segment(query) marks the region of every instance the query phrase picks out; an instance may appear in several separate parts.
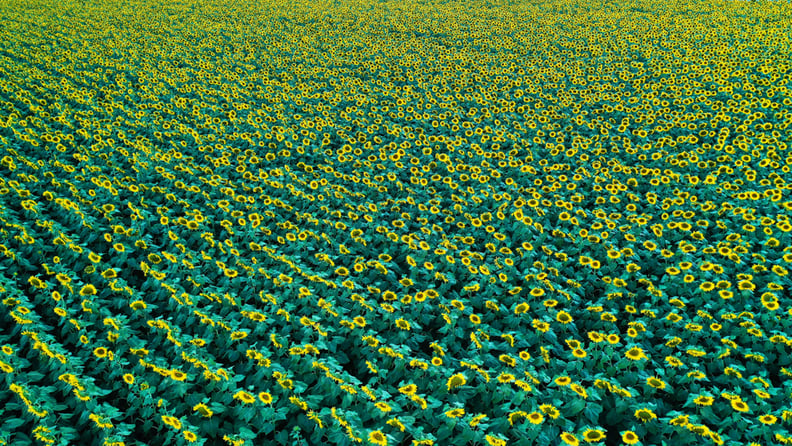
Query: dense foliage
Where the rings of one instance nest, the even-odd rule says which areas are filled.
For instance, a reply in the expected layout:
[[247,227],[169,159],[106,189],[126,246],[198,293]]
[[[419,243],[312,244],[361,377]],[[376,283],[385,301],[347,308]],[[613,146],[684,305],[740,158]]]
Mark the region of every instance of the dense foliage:
[[792,347],[790,149],[792,142],[792,7],[787,2],[594,0],[182,1],[4,0],[0,10],[0,444],[158,445],[373,444],[377,445],[782,444],[792,443]]

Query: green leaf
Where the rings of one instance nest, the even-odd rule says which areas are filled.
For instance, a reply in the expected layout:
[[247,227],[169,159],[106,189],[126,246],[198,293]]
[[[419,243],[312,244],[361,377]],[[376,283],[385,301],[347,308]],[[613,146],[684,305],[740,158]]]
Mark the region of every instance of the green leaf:
[[588,403],[584,410],[584,414],[587,420],[593,424],[598,426],[598,420],[601,413],[603,409],[600,405]]
[[574,400],[566,406],[565,415],[568,416],[573,416],[583,411],[586,406],[586,401],[581,399]]
[[45,375],[41,373],[37,372],[28,372],[25,376],[26,381],[29,383],[35,383],[41,380]]
[[3,428],[9,430],[13,430],[25,424],[25,420],[16,418],[11,418],[13,419],[8,420],[3,424]]
[[442,441],[450,437],[452,430],[448,425],[443,425],[438,429],[437,434],[437,439],[438,441]]

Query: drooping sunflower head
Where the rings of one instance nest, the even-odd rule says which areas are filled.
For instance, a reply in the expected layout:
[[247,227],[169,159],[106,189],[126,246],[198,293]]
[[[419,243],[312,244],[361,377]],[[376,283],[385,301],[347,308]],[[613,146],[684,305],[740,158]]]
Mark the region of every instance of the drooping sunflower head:
[[634,414],[636,418],[645,423],[653,419],[657,418],[656,414],[650,409],[646,408],[636,410]]
[[447,382],[447,389],[450,391],[455,388],[465,385],[467,381],[464,374],[459,373],[450,377]]

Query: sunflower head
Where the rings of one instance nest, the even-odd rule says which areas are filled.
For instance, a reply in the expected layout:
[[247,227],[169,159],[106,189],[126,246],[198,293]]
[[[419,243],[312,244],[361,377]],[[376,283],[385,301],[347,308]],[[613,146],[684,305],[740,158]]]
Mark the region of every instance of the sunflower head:
[[643,422],[647,422],[653,419],[657,418],[656,414],[651,410],[647,408],[643,408],[635,411],[634,415],[638,419]]
[[207,406],[203,403],[200,403],[193,407],[194,411],[198,413],[202,416],[208,418],[212,416],[213,415],[213,411]]
[[747,412],[751,409],[750,408],[744,401],[737,399],[731,401],[731,405],[734,410],[740,412]]
[[636,361],[641,359],[645,359],[647,357],[646,356],[643,350],[639,347],[632,347],[626,352],[626,356],[628,359]]
[[467,382],[465,375],[459,373],[450,377],[447,382],[447,389],[450,391],[458,387],[464,386]]
[[374,444],[380,446],[387,446],[388,443],[387,438],[381,431],[376,430],[369,433],[369,441]]
[[572,316],[568,313],[564,311],[559,311],[559,312],[556,316],[556,320],[561,323],[563,324],[567,324],[572,322],[573,320]]
[[638,443],[639,439],[637,435],[634,432],[630,431],[624,431],[626,432],[622,432],[621,437],[622,435],[622,440],[625,444],[632,445]]
[[767,425],[771,425],[776,423],[777,419],[774,415],[768,414],[759,417],[759,421],[763,424]]
[[560,376],[554,380],[555,384],[559,385],[560,386],[565,386],[570,384],[571,382],[571,378],[567,376]]
[[532,424],[536,424],[536,425],[540,424],[545,420],[544,416],[540,413],[535,411],[529,414],[528,415],[528,419]]
[[591,429],[584,431],[583,436],[585,441],[589,443],[594,443],[602,441],[605,437],[604,431],[598,430],[594,430]]

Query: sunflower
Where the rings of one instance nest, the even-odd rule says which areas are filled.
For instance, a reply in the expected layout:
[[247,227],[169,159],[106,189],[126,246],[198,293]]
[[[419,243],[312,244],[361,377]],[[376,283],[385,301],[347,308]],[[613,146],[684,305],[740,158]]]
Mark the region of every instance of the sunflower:
[[191,443],[195,442],[197,439],[197,435],[194,433],[190,431],[183,431],[183,435],[185,439],[186,440]]
[[501,354],[498,359],[502,362],[506,364],[511,367],[514,367],[516,364],[516,360],[512,357],[508,355],[504,354]]
[[625,431],[621,433],[622,442],[628,445],[633,445],[638,443],[639,442],[639,438],[638,437],[634,432],[630,431]]
[[579,348],[575,348],[572,353],[574,357],[579,358],[584,358],[587,356],[587,352],[584,350]]
[[548,299],[544,301],[543,300],[543,305],[548,308],[553,308],[558,305],[558,301],[554,299]]
[[342,266],[335,269],[335,274],[343,277],[347,276],[350,274],[349,270],[345,267]]
[[720,290],[718,293],[721,298],[725,300],[730,299],[734,296],[734,293],[728,290]]
[[465,413],[464,409],[459,408],[455,408],[445,412],[445,415],[449,418],[457,418],[462,417]]
[[238,400],[245,404],[251,404],[255,402],[255,400],[254,396],[247,392],[243,391],[240,390],[233,395],[233,398]]
[[694,403],[699,406],[710,406],[714,403],[714,398],[710,396],[702,395],[700,395],[694,399]]
[[555,384],[559,385],[560,386],[566,386],[570,384],[571,382],[571,378],[567,376],[561,376],[559,377],[558,377],[554,380]]
[[388,443],[387,438],[381,431],[376,430],[369,433],[368,439],[370,443],[380,446],[387,446]]
[[517,421],[521,418],[527,417],[527,413],[523,411],[516,411],[509,414],[508,417],[509,424],[513,426]]
[[270,393],[266,392],[260,392],[258,395],[259,400],[263,403],[266,404],[271,404],[273,400],[273,399]]
[[667,384],[663,381],[660,379],[656,377],[649,377],[646,381],[648,385],[656,389],[660,389],[661,390],[665,389]]
[[497,379],[499,383],[509,383],[515,380],[515,376],[511,374],[507,373],[501,373],[498,377]]
[[533,424],[537,425],[542,423],[543,422],[545,418],[544,417],[541,413],[535,411],[530,413],[527,417],[529,421]]
[[767,425],[771,425],[776,423],[777,421],[777,417],[774,417],[776,416],[769,414],[765,414],[767,415],[763,415],[758,418],[761,423]]
[[595,343],[599,343],[604,341],[605,339],[604,335],[598,332],[592,331],[587,334],[590,340]]
[[559,311],[557,315],[556,316],[556,320],[562,324],[566,324],[570,323],[574,320],[573,319],[571,315],[565,311]]
[[198,413],[202,416],[208,418],[209,418],[213,415],[213,411],[207,406],[203,403],[200,403],[193,407],[193,411],[199,412]]
[[578,446],[580,442],[579,441],[577,437],[573,434],[568,432],[562,432],[560,435],[561,440],[568,445],[573,446]]
[[397,428],[402,432],[404,432],[406,428],[402,422],[397,419],[399,418],[393,418],[387,421],[388,426],[389,425]]
[[[738,282],[738,289],[741,290],[753,290],[757,287],[749,280],[743,280]],[[773,271],[777,271],[776,270],[777,265],[773,267]]]
[[675,417],[670,420],[669,419],[669,424],[676,426],[687,426],[689,423],[689,415],[680,415],[676,417]]
[[731,406],[735,411],[742,412],[747,412],[751,409],[750,408],[746,403],[741,400],[737,399],[733,399],[732,401],[731,399]]
[[506,446],[507,442],[505,440],[495,437],[491,435],[487,435],[486,434],[485,439],[490,446]]
[[651,410],[647,408],[643,408],[635,411],[634,414],[636,418],[645,423],[653,419],[657,419],[657,415]]
[[412,328],[411,327],[410,323],[406,320],[402,318],[400,318],[395,321],[396,325],[399,329],[408,331]]
[[82,296],[86,296],[93,295],[97,294],[97,290],[94,285],[90,284],[86,284],[80,289],[79,294]]
[[759,389],[754,389],[753,391],[758,398],[765,399],[770,398],[771,395],[768,393]]
[[390,412],[393,409],[386,403],[381,401],[376,403],[375,406],[379,410],[384,413]]
[[409,384],[399,388],[399,392],[408,395],[412,395],[416,393],[417,391],[417,386],[414,384]]
[[560,413],[556,407],[550,404],[544,404],[539,406],[542,413],[546,415],[552,419],[557,419],[560,415]]
[[247,332],[237,331],[236,332],[232,332],[230,335],[230,339],[233,340],[240,340],[245,338],[249,335],[248,334]]
[[402,278],[399,282],[402,286],[407,287],[411,286],[415,283],[409,278]]
[[584,387],[581,386],[577,384],[574,383],[570,385],[570,389],[572,390],[584,399],[588,397],[587,392]]
[[177,370],[171,370],[169,374],[171,378],[172,379],[176,381],[183,381],[187,378],[187,374],[181,371]]
[[538,331],[542,333],[549,331],[550,327],[548,323],[535,319],[532,322],[532,326]]
[[642,359],[647,359],[647,357],[644,352],[640,347],[632,347],[626,352],[625,356],[629,359],[635,361]]
[[605,437],[605,433],[601,430],[588,429],[583,432],[583,436],[584,440],[588,443],[594,443],[602,441]]
[[47,284],[41,281],[38,277],[34,276],[32,276],[28,279],[28,283],[32,286],[39,289],[43,289],[47,288]]
[[708,436],[711,432],[709,428],[705,425],[700,425],[690,424],[690,425],[686,427],[692,432],[698,435],[704,436]]
[[460,387],[466,384],[467,382],[466,378],[464,374],[459,373],[454,375],[453,375],[448,379],[447,383],[447,387],[448,391],[450,391],[455,388]]
[[177,418],[170,416],[164,416],[164,414],[161,418],[164,424],[165,424],[172,427],[177,430],[181,429],[182,425],[181,421]]

